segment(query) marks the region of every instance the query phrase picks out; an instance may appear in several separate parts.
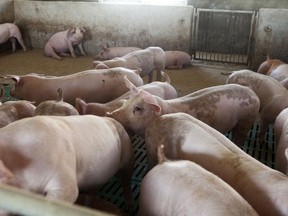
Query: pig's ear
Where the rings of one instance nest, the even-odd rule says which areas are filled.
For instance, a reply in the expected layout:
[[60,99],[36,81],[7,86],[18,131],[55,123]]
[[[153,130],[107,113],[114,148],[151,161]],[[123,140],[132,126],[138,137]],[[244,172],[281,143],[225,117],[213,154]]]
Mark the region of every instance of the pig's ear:
[[288,149],[285,149],[285,156],[288,163]]
[[130,98],[138,94],[139,90],[135,85],[131,82],[130,81],[127,77],[126,74],[124,77],[125,83],[128,89],[129,87],[130,91]]
[[152,105],[152,106],[156,112],[156,113],[160,113],[161,112],[161,108],[158,103],[156,99],[155,98],[154,96],[149,93],[144,91],[141,91],[140,94],[144,100],[144,102],[150,105]]
[[138,68],[136,68],[133,70],[136,74],[140,75],[142,71],[142,68],[136,67]]
[[71,36],[72,35],[76,32],[76,28],[74,26],[73,28],[69,28],[68,33],[67,31],[67,36]]
[[83,27],[78,28],[82,31],[81,32],[85,33],[86,31],[87,30]]
[[75,107],[77,111],[78,111],[80,115],[84,115],[86,114],[87,104],[85,101],[79,98],[76,98],[75,101]]
[[20,81],[21,77],[16,75],[8,75],[4,78],[12,79],[11,80],[15,82],[15,85],[18,85]]

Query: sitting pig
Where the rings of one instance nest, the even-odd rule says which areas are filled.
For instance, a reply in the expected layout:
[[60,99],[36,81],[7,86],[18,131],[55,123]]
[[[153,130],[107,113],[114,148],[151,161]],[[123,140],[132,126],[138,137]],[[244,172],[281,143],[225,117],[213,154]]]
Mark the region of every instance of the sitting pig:
[[70,56],[74,58],[76,57],[73,46],[77,45],[82,55],[86,55],[86,54],[83,49],[82,42],[84,35],[86,31],[84,28],[80,27],[74,27],[67,30],[56,33],[49,39],[44,48],[44,53],[46,56],[54,58],[59,60],[63,59],[59,56]]
[[236,192],[231,186],[215,175],[193,162],[186,160],[170,161],[165,158],[162,150],[158,155],[159,164],[147,173],[142,181],[139,202],[139,216],[173,216],[178,215],[217,216],[241,216],[245,215],[254,216],[258,215],[248,202]]
[[267,130],[269,124],[274,122],[277,116],[284,108],[288,107],[288,92],[286,88],[279,82],[272,77],[261,74],[248,70],[238,70],[240,71],[235,71],[228,77],[226,82],[229,84],[234,83],[250,87],[257,95],[260,100],[260,130],[258,134],[258,140],[261,145],[264,141],[264,136]]
[[181,69],[185,67],[187,67],[191,65],[191,57],[188,53],[181,51],[165,51],[166,57],[165,68],[168,69]]
[[106,46],[101,46],[101,50],[102,49],[96,56],[95,59],[104,60],[108,60],[112,59],[116,57],[121,57],[129,53],[137,50],[141,50],[141,48],[135,47],[109,47],[109,45],[107,42]]
[[62,89],[60,88],[58,88],[57,93],[58,91],[58,96],[56,100],[50,100],[41,102],[36,108],[33,115],[51,115],[64,116],[75,115],[79,115],[79,114],[75,107],[68,103],[63,101],[63,96]]
[[283,82],[287,77],[288,79],[288,64],[285,63],[278,59],[270,59],[268,55],[267,58],[259,67],[257,71],[259,73],[271,76],[272,77],[280,82]]
[[283,173],[287,175],[288,175],[288,136],[287,138],[288,130],[288,108],[284,108],[277,117],[275,121],[274,126],[276,145],[276,158],[275,160],[276,164],[276,168]]
[[[201,121],[185,113],[171,113],[155,118],[147,128],[145,135],[145,145],[147,152],[147,158],[149,169],[158,164],[157,148],[163,144],[165,145],[164,152],[167,158],[173,160],[188,160],[193,161],[212,173],[218,176],[236,190],[256,211],[260,215],[266,216],[277,215],[288,215],[288,205],[286,203],[288,199],[288,178],[284,174],[269,167],[252,157],[232,143],[227,137],[217,131]],[[226,199],[224,195],[218,199]],[[167,180],[175,175],[171,175]],[[183,191],[187,191],[186,187]]]
[[109,179],[119,172],[122,184],[126,206],[131,210],[132,204],[131,179],[134,163],[134,155],[132,145],[128,135],[120,123],[110,118],[93,116],[91,115],[79,116],[37,116],[20,120],[12,123],[7,126],[0,129],[0,164],[0,183],[14,186],[25,189],[32,192],[42,194],[51,199],[58,199],[73,203],[77,200],[78,191],[93,191],[104,185]]
[[246,138],[248,132],[251,128],[257,116],[259,108],[259,100],[257,96],[250,88],[239,85],[232,84],[230,85],[222,85],[206,88],[195,92],[185,96],[169,100],[164,100],[145,91],[139,89],[126,79],[126,83],[130,90],[130,99],[123,104],[123,106],[111,112],[107,112],[107,116],[114,118],[124,125],[127,131],[135,133],[144,137],[145,130],[152,120],[164,114],[179,112],[184,112],[197,118],[223,133],[226,133],[232,129],[233,140],[237,145],[241,146]]
[[96,69],[101,69],[119,67],[123,67],[133,69],[141,69],[141,74],[140,72],[141,77],[148,75],[148,83],[152,82],[153,74],[153,70],[156,69],[157,73],[156,79],[157,81],[161,81],[161,73],[165,68],[165,60],[166,56],[165,53],[162,48],[158,47],[149,47],[147,48],[142,50],[138,50],[130,53],[122,57],[118,57],[110,60],[102,61],[104,62],[98,61],[93,61],[93,67]]
[[0,24],[0,44],[7,42],[9,40],[11,41],[12,45],[12,51],[15,52],[16,50],[16,40],[17,40],[25,52],[27,49],[23,41],[21,33],[17,25],[13,23],[3,23],[5,24]]
[[[87,114],[91,114],[99,116],[105,116],[106,112],[111,112],[117,109],[123,105],[125,101],[127,101],[130,97],[130,92],[126,92],[126,93],[119,97],[109,102],[102,104],[104,103],[87,103],[83,100],[79,98],[77,98],[75,102],[75,106],[78,111],[81,115]],[[170,84],[170,79],[168,75],[162,71],[162,75],[166,77],[166,82],[163,82],[155,81],[151,83],[146,84],[142,86],[139,86],[139,89],[141,89],[159,97],[165,100],[176,98],[177,98],[177,92],[174,87]]]
[[16,83],[10,94],[19,99],[26,99],[24,100],[34,101],[36,106],[40,103],[47,100],[55,100],[57,97],[57,92],[54,90],[60,88],[65,92],[64,101],[73,105],[77,97],[83,98],[86,102],[99,102],[104,103],[112,100],[127,92],[128,90],[125,84],[124,76],[126,75],[131,82],[138,86],[143,85],[143,81],[138,72],[128,69],[118,67],[120,68],[115,68],[100,70],[88,70],[68,75],[56,77],[57,76],[42,76],[31,74],[21,76],[19,75],[9,75],[4,78],[11,79]]

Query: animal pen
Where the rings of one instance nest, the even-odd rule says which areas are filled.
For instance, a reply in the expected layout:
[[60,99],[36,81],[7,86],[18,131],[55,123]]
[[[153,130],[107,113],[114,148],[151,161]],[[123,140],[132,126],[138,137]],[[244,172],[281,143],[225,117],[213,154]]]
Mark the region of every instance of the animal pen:
[[[114,46],[132,46],[147,47],[151,45],[159,46],[166,50],[181,50],[190,53],[193,57],[193,62],[209,63],[213,67],[214,62],[219,62],[228,67],[238,65],[242,67],[254,69],[265,59],[268,53],[275,58],[280,58],[284,61],[288,61],[287,51],[288,17],[288,9],[270,8],[258,8],[252,11],[245,8],[241,10],[205,8],[190,5],[184,6],[174,6],[126,5],[101,4],[97,2],[83,2],[33,1],[5,0],[0,5],[0,18],[2,22],[16,22],[21,28],[25,42],[30,48],[43,49],[46,40],[55,32],[72,24],[86,26],[88,33],[84,42],[84,48],[90,56],[96,55],[99,45],[107,42]],[[248,154],[270,167],[275,169],[275,140],[273,125],[270,125],[265,137],[265,144],[261,145],[257,144],[257,135],[259,131],[259,123],[255,123],[251,129],[244,144],[241,148]],[[132,178],[133,204],[133,215],[137,215],[139,208],[139,196],[142,179],[146,172],[147,162],[146,158],[145,139],[133,134],[132,139],[135,156],[135,164]],[[97,196],[115,205],[124,210],[124,201],[122,188],[119,177],[115,176],[97,192]],[[18,202],[8,208],[18,211],[24,214],[30,214],[29,209],[25,209],[25,203]],[[9,90],[11,86],[6,85],[2,102],[17,99],[10,96]],[[98,215],[95,213],[78,210],[80,215]],[[0,74],[8,73],[1,65],[1,55],[0,58]],[[59,11],[67,11],[67,14],[59,19]],[[231,132],[225,135],[231,140]],[[80,11],[75,16],[75,7]],[[0,189],[0,197],[5,193]],[[0,200],[1,207],[5,203]],[[148,19],[154,21],[148,23]],[[96,10],[98,15],[94,16]]]

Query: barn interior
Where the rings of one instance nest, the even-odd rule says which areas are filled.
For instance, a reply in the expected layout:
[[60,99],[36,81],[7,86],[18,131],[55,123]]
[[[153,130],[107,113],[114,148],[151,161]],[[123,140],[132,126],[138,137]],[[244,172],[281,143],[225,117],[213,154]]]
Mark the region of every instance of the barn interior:
[[[246,68],[256,71],[260,64],[266,60],[267,55],[288,62],[287,50],[288,46],[287,36],[288,32],[288,2],[284,0],[273,1],[255,0],[240,1],[234,0],[225,1],[219,0],[191,0],[159,1],[131,0],[127,1],[95,0],[54,1],[38,0],[1,0],[0,5],[0,23],[16,23],[21,31],[23,40],[28,49],[25,53],[18,43],[16,52],[11,52],[11,45],[9,41],[0,45],[0,75],[14,74],[23,75],[30,73],[37,73],[46,75],[61,76],[87,70],[92,68],[92,63],[101,46],[108,43],[111,47],[115,46],[136,46],[142,48],[153,46],[158,46],[165,50],[178,50],[186,52],[192,56],[191,65],[183,69],[165,70],[180,97],[207,87],[225,84],[229,72]],[[69,28],[72,26],[80,26],[86,29],[83,41],[83,47],[88,56],[81,56],[76,48],[76,59],[67,57],[60,61],[44,56],[43,49],[48,39],[55,33]],[[257,134],[259,130],[259,125],[256,121],[242,147],[244,151],[271,168],[275,168],[275,138],[272,125],[270,125],[265,138],[265,145],[261,146],[257,144]],[[101,188],[97,194],[99,201],[102,205],[96,207],[102,211],[118,215],[125,215],[123,195],[119,179],[116,175],[114,178]],[[132,179],[133,199],[134,197],[133,215],[137,215],[139,209],[138,202],[142,178],[145,174],[146,164],[145,141],[136,135],[132,137],[136,163]],[[13,83],[5,86],[5,94],[1,101],[13,100],[9,94],[9,89]],[[231,138],[229,132],[226,137]],[[147,78],[143,81],[147,83]],[[97,215],[101,215],[100,211]]]

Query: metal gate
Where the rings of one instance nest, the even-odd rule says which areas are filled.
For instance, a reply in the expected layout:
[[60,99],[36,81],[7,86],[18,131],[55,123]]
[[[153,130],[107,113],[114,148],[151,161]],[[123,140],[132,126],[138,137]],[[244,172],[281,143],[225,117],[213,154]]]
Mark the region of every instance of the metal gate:
[[255,21],[256,12],[252,11],[237,11],[225,10],[203,9],[196,9],[194,20],[194,24],[192,42],[192,52],[195,60],[201,60],[223,62],[244,64],[249,65],[251,61],[251,53],[252,39]]

